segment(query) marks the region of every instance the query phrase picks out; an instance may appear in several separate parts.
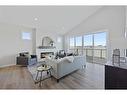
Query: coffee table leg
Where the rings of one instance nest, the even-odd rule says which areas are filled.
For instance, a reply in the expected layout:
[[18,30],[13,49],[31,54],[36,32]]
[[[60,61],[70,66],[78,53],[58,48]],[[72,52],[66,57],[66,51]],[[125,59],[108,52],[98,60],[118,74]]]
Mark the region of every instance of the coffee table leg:
[[40,82],[39,86],[41,87],[42,75],[42,70],[41,72]]
[[50,78],[51,76],[51,70],[49,70]]
[[36,79],[35,80],[37,81],[39,71],[37,71]]

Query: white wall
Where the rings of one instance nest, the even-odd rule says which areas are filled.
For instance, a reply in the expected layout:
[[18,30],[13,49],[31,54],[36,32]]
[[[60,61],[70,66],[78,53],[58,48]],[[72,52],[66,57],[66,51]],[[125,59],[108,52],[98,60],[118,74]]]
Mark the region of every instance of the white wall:
[[[82,23],[75,27],[70,31],[66,34],[65,33],[65,38],[70,35],[77,35],[88,34],[96,31],[105,30],[105,29],[108,30],[109,43],[108,44],[108,61],[110,60],[111,62],[112,49],[116,48],[125,49],[127,48],[127,41],[126,41],[127,39],[124,38],[125,19],[125,7],[115,6],[112,7],[110,6],[106,7],[105,7],[98,11],[94,14],[90,16],[87,20],[83,21]],[[63,47],[67,48],[67,44],[65,41],[65,46]]]
[[33,53],[32,54],[36,55],[36,29],[34,29],[36,28],[32,29],[32,51]]
[[[63,35],[61,35],[56,32],[55,31],[55,30],[48,31],[46,30],[42,30],[42,29],[38,27],[36,30],[36,49],[37,47],[42,45],[42,41],[43,37],[47,36],[51,38],[55,43],[55,45],[57,49],[57,50],[62,49],[63,49]],[[60,37],[61,38],[61,42],[59,42],[56,40]],[[49,26],[49,28],[50,28],[50,27]],[[52,32],[53,31],[55,32]]]
[[21,35],[22,31],[31,32],[31,34],[35,31],[31,28],[29,28],[22,26],[12,25],[10,24],[0,23],[0,67],[8,66],[13,65],[17,64],[16,63],[16,57],[18,54],[19,53],[25,51],[29,51],[27,52],[33,53],[33,39],[29,40],[22,40],[22,36]]

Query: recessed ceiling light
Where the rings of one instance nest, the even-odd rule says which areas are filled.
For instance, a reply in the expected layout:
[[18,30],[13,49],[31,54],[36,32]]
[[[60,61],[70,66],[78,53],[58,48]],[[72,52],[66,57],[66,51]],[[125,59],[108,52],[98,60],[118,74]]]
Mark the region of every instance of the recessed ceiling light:
[[39,18],[34,18],[35,21],[39,20],[37,19]]

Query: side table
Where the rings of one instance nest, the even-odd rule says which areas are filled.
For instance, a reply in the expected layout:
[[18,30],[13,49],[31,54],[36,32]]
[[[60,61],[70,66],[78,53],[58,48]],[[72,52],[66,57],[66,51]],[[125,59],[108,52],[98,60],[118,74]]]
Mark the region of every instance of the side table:
[[[48,76],[49,73],[49,77],[47,78],[51,77],[51,71],[52,67],[48,65],[44,64],[38,67],[37,66],[37,70],[36,81],[35,83],[39,83],[40,88],[41,87],[42,81],[46,79],[48,78],[43,79],[43,72],[46,71]],[[41,74],[40,77],[39,81],[38,79],[39,73]]]

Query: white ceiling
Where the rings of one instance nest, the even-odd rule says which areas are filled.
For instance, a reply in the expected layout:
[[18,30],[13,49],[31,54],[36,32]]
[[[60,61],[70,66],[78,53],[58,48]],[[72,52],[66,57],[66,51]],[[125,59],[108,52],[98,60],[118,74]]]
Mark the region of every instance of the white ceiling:
[[[63,34],[67,32],[87,18],[101,8],[101,6],[0,6],[0,21],[3,22],[14,24],[22,25],[35,28],[40,27],[42,31],[44,30],[46,32],[56,32],[60,34]],[[33,19],[35,18],[39,19],[36,21]]]

